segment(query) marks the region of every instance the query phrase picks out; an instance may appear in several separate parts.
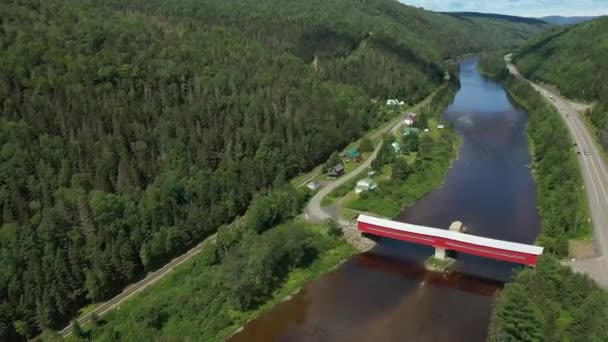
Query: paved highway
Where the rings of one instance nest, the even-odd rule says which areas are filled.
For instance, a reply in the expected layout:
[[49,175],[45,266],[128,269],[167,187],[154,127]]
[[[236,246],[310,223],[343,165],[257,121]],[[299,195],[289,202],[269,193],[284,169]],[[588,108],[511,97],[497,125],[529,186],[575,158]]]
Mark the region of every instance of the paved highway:
[[[587,130],[582,117],[583,113],[589,106],[569,101],[543,86],[527,81],[538,91],[555,107],[568,127],[573,140],[577,145],[576,150],[581,152],[579,159],[593,225],[597,257],[589,259],[584,259],[568,262],[575,271],[587,273],[601,285],[608,288],[608,179],[608,169],[599,149],[595,143],[592,133]],[[509,70],[515,76],[525,79],[510,62],[510,55],[506,55],[505,59]]]

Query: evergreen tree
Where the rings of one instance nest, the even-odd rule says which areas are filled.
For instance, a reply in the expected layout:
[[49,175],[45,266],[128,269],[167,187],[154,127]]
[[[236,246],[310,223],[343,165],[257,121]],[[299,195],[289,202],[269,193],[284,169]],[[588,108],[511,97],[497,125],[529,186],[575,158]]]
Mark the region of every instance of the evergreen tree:
[[[514,283],[509,285],[509,290],[508,297],[504,298],[506,302],[505,306],[500,306],[496,314],[502,323],[499,331],[503,334],[500,341],[512,341],[531,342],[541,341],[541,323],[525,290],[520,284]],[[490,338],[491,341],[499,341]]]
[[423,110],[419,115],[413,126],[420,129],[421,130],[427,129],[428,127],[428,117],[427,110]]
[[409,166],[406,161],[402,158],[396,158],[392,165],[392,179],[403,181],[405,181],[411,173],[411,170]]
[[341,162],[341,160],[337,152],[334,151],[330,156],[326,163],[325,164],[325,170],[328,170],[332,168]]
[[402,140],[402,150],[403,152],[408,153],[417,152],[420,144],[419,135],[414,133],[410,133],[410,134],[404,136]]
[[73,329],[73,333],[76,337],[80,338],[84,338],[85,336],[85,334],[78,320],[77,319],[73,319],[71,323]]
[[343,232],[342,230],[336,221],[332,219],[327,219],[326,224],[328,228],[328,234],[331,236],[335,237],[339,237],[343,236]]

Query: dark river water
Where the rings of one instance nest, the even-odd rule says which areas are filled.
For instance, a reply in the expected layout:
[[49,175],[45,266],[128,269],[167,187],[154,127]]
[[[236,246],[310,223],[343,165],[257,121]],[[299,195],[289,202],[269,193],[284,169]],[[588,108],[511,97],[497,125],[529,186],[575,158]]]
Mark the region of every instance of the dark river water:
[[[517,265],[459,254],[453,273],[448,275],[424,271],[423,260],[433,253],[433,249],[390,239],[381,239],[372,251],[351,258],[337,269],[310,283],[290,300],[281,303],[246,325],[243,331],[232,337],[232,341],[459,341],[485,341],[491,313],[493,296],[512,275]],[[443,115],[446,120],[453,123],[462,140],[459,157],[447,174],[443,185],[397,216],[397,220],[445,229],[455,220],[461,220],[467,228],[467,233],[518,242],[532,243],[540,232],[540,220],[536,208],[536,189],[531,173],[526,131],[527,114],[512,105],[501,85],[482,76],[476,69],[478,57],[461,60],[460,69],[461,88]]]

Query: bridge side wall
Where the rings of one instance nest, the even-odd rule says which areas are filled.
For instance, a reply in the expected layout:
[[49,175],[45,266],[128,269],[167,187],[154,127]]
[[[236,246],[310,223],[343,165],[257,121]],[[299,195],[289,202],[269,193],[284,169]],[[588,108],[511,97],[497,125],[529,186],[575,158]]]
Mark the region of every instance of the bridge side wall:
[[532,266],[537,264],[539,256],[527,253],[517,252],[501,249],[457,241],[433,236],[407,232],[402,231],[375,225],[364,222],[357,222],[358,231],[374,235],[392,238],[413,243],[431,246],[438,248],[466,253],[493,259]]

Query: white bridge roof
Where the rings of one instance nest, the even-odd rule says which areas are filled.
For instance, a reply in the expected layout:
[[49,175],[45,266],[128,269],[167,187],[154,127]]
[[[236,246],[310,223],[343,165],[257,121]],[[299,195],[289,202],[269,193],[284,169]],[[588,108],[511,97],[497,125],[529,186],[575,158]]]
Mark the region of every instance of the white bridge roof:
[[357,221],[391,229],[441,238],[467,243],[517,252],[526,253],[534,255],[541,255],[544,249],[543,247],[494,239],[477,236],[469,234],[440,229],[389,220],[361,214],[358,216]]

